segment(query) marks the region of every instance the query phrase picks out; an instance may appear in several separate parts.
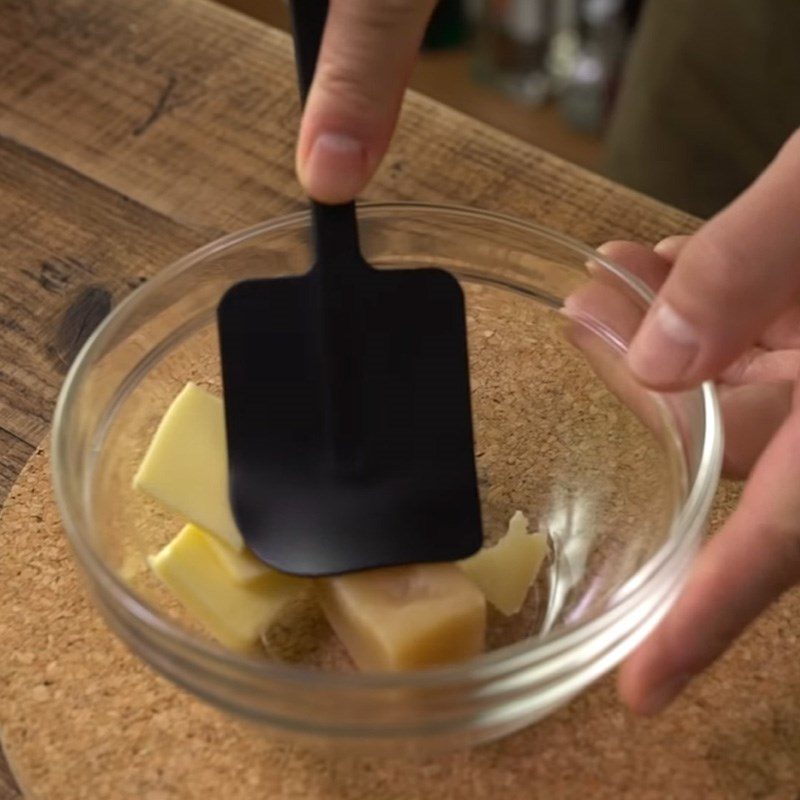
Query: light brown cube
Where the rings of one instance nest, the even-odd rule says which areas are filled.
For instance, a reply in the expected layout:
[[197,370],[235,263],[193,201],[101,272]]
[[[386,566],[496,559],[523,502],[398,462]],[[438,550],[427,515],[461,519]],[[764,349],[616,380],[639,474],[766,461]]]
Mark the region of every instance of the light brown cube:
[[486,602],[483,594],[459,568],[452,564],[425,564],[378,569],[320,580],[318,586],[323,609],[330,623],[358,667],[363,670],[380,671],[400,671],[434,666],[465,660],[481,652],[484,647],[486,620]]

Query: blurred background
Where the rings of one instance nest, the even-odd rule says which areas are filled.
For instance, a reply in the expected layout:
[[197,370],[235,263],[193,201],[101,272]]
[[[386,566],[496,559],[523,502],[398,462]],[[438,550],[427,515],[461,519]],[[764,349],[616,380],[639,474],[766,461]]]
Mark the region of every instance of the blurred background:
[[[561,157],[700,216],[709,216],[728,202],[756,177],[800,122],[800,0],[440,0],[427,33],[411,87]],[[283,0],[217,0],[275,26],[288,30],[288,15]]]

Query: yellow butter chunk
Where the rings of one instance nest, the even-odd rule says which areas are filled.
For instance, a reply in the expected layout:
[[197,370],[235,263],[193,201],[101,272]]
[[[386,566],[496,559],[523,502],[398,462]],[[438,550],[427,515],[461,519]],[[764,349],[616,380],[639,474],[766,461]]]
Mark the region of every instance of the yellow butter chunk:
[[271,568],[255,556],[251,551],[246,548],[240,551],[234,549],[217,537],[210,535],[206,538],[209,545],[232,581],[238,584],[248,584],[274,572]]
[[319,580],[321,604],[326,617],[358,667],[365,670],[394,671],[428,667],[467,659],[483,651],[486,625],[486,608],[484,594],[453,564],[426,564],[378,569]]
[[510,520],[507,533],[493,546],[485,548],[472,557],[458,563],[461,568],[478,586],[492,605],[505,615],[510,616],[520,610],[548,552],[547,536],[542,533],[528,534],[528,519],[518,510]]
[[160,423],[143,461],[134,479],[134,487],[146,492],[170,509],[178,513],[204,530],[214,534],[237,550],[241,550],[244,545],[231,511],[228,492],[227,446],[223,405],[223,401],[189,382],[172,403]]
[[308,581],[281,574],[268,568],[265,575],[244,585],[235,582],[219,558],[213,537],[193,525],[186,525],[178,535],[157,554],[149,559],[152,569],[188,611],[221,643],[233,649],[246,650],[255,645],[262,634],[289,601],[297,597],[309,585]]

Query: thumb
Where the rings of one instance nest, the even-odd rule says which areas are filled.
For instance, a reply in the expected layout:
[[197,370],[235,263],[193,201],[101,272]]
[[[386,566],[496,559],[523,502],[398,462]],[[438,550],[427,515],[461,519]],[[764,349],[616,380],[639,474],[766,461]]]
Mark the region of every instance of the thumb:
[[700,229],[681,250],[670,274],[634,340],[628,356],[630,368],[643,383],[661,389],[681,389],[717,375],[755,341],[771,321],[795,299],[800,285],[800,226],[797,219],[800,206],[800,132],[794,135],[755,183],[734,202]]
[[353,199],[368,182],[386,151],[397,120],[403,96],[425,28],[437,0],[331,0],[330,7],[314,79],[304,110],[297,150],[297,170],[299,178],[309,195],[322,202],[341,203]]

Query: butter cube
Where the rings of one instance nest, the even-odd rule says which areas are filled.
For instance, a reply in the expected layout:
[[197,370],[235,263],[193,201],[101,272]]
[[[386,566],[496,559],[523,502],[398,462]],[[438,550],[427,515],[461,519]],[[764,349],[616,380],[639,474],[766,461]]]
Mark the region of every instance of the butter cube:
[[309,581],[287,576],[266,567],[266,574],[244,585],[236,582],[217,555],[219,551],[213,537],[193,525],[188,525],[157,554],[149,559],[153,571],[192,615],[221,643],[235,650],[247,650],[254,646],[267,628],[289,601],[299,596],[309,586]]
[[222,400],[192,384],[188,383],[172,403],[160,423],[143,461],[134,479],[134,487],[148,493],[171,510],[178,513],[204,530],[217,536],[237,551],[243,550],[244,544],[231,510],[228,491],[227,445],[223,405]]
[[321,604],[326,617],[358,667],[363,670],[394,671],[428,667],[464,660],[481,652],[484,646],[486,619],[485,598],[478,588],[453,564],[425,564],[378,569],[323,579],[318,582]]
[[528,534],[528,519],[518,510],[510,520],[507,533],[493,546],[485,548],[469,558],[459,562],[460,568],[481,590],[489,602],[507,617],[520,610],[548,552],[547,536],[543,533]]
[[232,581],[240,585],[245,585],[255,581],[275,571],[246,548],[241,551],[237,551],[217,537],[208,534],[207,539],[208,544]]

